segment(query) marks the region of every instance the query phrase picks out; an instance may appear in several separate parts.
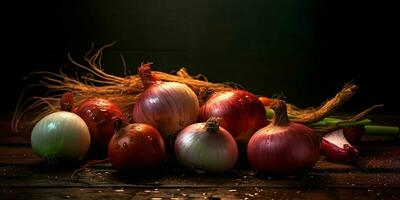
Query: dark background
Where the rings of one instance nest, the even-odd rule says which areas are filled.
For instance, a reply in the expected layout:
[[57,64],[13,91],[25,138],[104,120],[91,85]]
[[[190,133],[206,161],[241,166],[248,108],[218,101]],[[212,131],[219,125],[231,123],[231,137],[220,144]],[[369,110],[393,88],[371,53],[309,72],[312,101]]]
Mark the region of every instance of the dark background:
[[400,111],[397,98],[398,89],[397,60],[391,46],[395,47],[393,37],[398,22],[394,22],[394,7],[382,1],[377,2],[318,0],[267,0],[241,1],[237,0],[209,1],[205,0],[193,1],[134,1],[130,0],[118,1],[99,0],[95,1],[81,0],[83,1],[50,1],[18,2],[2,7],[4,56],[0,72],[2,76],[1,84],[5,106],[0,109],[5,112],[13,111],[20,92],[30,83],[21,79],[30,72],[46,70],[55,72],[66,64],[72,66],[67,59],[67,51],[79,60],[90,48],[92,43],[98,48],[105,44],[118,41],[113,47],[106,50],[103,61],[105,72],[122,76],[123,69],[119,54],[124,56],[131,72],[136,74],[136,68],[141,62],[154,61],[153,69],[168,72],[185,66],[191,74],[203,73],[213,82],[222,82],[229,81],[241,84],[254,93],[269,96],[282,93],[287,97],[287,101],[302,107],[317,106],[323,101],[333,96],[347,82],[352,80],[360,86],[358,93],[341,110],[355,112],[375,104],[385,103],[386,107],[375,113],[396,114]]

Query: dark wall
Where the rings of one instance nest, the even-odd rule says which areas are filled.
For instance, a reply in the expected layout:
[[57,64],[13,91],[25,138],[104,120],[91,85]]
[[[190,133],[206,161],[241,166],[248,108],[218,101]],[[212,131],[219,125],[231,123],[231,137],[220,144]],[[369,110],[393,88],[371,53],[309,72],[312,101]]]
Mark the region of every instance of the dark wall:
[[5,8],[8,12],[4,15],[6,52],[1,72],[3,79],[1,84],[9,102],[4,110],[13,110],[19,94],[28,82],[21,79],[30,72],[45,70],[54,71],[66,64],[70,65],[66,56],[68,51],[79,60],[93,43],[98,48],[105,44],[118,41],[113,47],[106,50],[103,62],[105,71],[113,74],[122,75],[121,53],[125,58],[128,66],[134,74],[137,66],[144,61],[154,62],[154,69],[167,72],[186,66],[191,74],[204,73],[212,82],[222,82],[229,81],[241,84],[254,93],[270,96],[282,92],[290,102],[300,106],[314,106],[331,97],[347,82],[352,80],[360,86],[359,92],[343,109],[351,111],[358,111],[373,104],[384,103],[388,106],[379,112],[396,114],[400,111],[395,95],[398,91],[397,75],[394,70],[399,65],[392,62],[394,54],[388,48],[391,42],[390,35],[395,25],[389,22],[390,5],[357,1],[306,0],[302,1],[290,0],[285,1],[275,0],[267,1],[263,0],[249,1],[230,0],[220,1],[134,1],[130,0],[118,1],[99,0],[95,1],[47,1],[24,3],[18,2]]

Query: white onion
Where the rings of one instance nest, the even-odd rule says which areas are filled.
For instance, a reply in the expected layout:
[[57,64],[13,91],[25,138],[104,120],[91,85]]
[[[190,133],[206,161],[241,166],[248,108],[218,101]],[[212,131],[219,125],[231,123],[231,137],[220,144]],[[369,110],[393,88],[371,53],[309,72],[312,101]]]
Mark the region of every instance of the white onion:
[[88,150],[90,145],[90,137],[89,130],[85,122],[77,115],[73,113],[64,111],[59,111],[42,118],[34,127],[31,136],[31,144],[34,151],[41,156],[47,158],[58,158],[68,160],[80,160],[84,157]]
[[230,170],[236,163],[238,156],[238,151],[236,142],[230,133],[219,125],[215,118],[211,118],[205,123],[198,123],[188,126],[179,133],[175,141],[175,153],[178,160],[184,165],[198,169],[213,172],[224,172]]

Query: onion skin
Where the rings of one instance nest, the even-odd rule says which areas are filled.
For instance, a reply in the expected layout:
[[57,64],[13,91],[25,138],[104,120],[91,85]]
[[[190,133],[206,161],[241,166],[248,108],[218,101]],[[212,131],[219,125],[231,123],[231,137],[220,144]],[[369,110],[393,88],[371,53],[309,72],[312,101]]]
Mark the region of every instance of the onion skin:
[[139,73],[142,79],[142,81],[145,87],[145,91],[139,96],[133,110],[132,114],[134,122],[150,124],[162,133],[164,136],[175,135],[181,130],[190,124],[195,123],[198,117],[199,109],[199,103],[196,94],[185,84],[174,82],[161,82],[155,77],[151,75],[150,66],[147,64],[139,68]]
[[242,90],[237,89],[235,90],[215,92],[200,109],[199,121],[205,121],[213,116],[220,118],[219,123],[223,127],[239,142],[247,142],[253,133],[266,125],[267,125],[266,111],[261,101],[252,93]]
[[275,111],[275,115],[272,123],[256,132],[251,138],[247,147],[247,153],[250,163],[256,170],[260,172],[284,174],[293,174],[303,172],[312,169],[316,162],[318,161],[320,153],[320,140],[316,133],[311,129],[303,125],[291,122],[287,120],[286,105],[281,101]]
[[86,123],[88,125],[92,143],[89,152],[89,156],[93,158],[103,158],[107,157],[107,149],[109,142],[114,134],[114,124],[117,119],[123,119],[123,114],[120,108],[116,105],[110,101],[105,99],[99,98],[90,98],[81,103],[76,110],[76,112]]
[[[183,164],[190,167],[215,173],[222,173],[231,169],[235,164],[238,158],[238,149],[235,141],[228,131],[218,125],[218,122],[212,121],[216,118],[208,120],[206,123],[198,123],[188,126],[179,133],[175,141],[175,154],[178,160]],[[214,123],[214,126],[209,124]]]
[[90,136],[88,127],[82,119],[77,115],[73,113],[64,111],[59,111],[42,118],[34,127],[31,136],[31,144],[34,151],[41,156],[49,159],[74,160],[82,160],[88,151],[90,144]]
[[160,133],[152,126],[145,124],[133,123],[135,124],[130,124],[118,131],[112,138],[108,147],[108,154],[113,167],[119,170],[133,173],[137,170],[141,171],[145,171],[153,169],[160,165],[165,160],[166,154],[164,142]]

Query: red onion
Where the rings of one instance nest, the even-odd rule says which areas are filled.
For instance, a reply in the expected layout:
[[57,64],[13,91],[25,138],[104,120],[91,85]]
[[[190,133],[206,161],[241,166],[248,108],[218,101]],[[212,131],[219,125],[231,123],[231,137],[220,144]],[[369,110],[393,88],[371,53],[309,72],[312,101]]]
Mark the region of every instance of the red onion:
[[110,101],[105,99],[99,98],[90,98],[81,103],[76,110],[76,114],[78,114],[86,123],[88,125],[91,138],[91,145],[89,151],[89,157],[96,158],[102,158],[107,157],[107,150],[108,144],[111,138],[114,134],[114,124],[116,119],[123,118],[123,114],[120,108],[116,105]]
[[349,127],[343,128],[343,133],[347,141],[351,144],[357,144],[361,142],[361,139],[364,133],[365,132],[363,127],[361,126],[356,126],[354,127]]
[[217,118],[212,117],[205,123],[199,123],[193,124],[187,127],[180,132],[175,141],[175,153],[178,160],[185,165],[191,167],[202,170],[213,172],[224,172],[230,170],[236,163],[238,156],[238,151],[236,143],[233,137],[224,128],[220,127]]
[[257,170],[262,172],[273,173],[291,174],[305,171],[310,169],[314,166],[318,159],[320,154],[320,140],[316,133],[311,129],[303,125],[291,122],[290,123],[287,116],[286,103],[279,101],[276,106],[275,113],[272,123],[256,132],[251,138],[247,147],[247,154],[251,165]]
[[229,131],[237,141],[247,141],[252,134],[267,124],[266,114],[265,109],[261,101],[252,93],[243,90],[235,89],[237,90],[223,91],[214,93],[206,103],[201,107],[200,111],[199,120],[204,121],[213,116],[220,118],[220,125]]
[[349,162],[354,161],[354,160],[358,155],[358,150],[349,143],[346,139],[343,133],[343,129],[340,129],[333,131],[324,135],[322,141],[322,150],[325,155],[326,155],[328,160],[334,162]]
[[139,69],[139,74],[143,83],[145,90],[138,98],[133,110],[133,118],[135,122],[151,124],[165,136],[176,134],[185,127],[197,121],[199,110],[199,103],[195,93],[185,84],[174,82],[162,82],[152,75],[150,69],[150,64],[144,64]]
[[[120,129],[112,138],[108,147],[108,153],[110,161],[113,167],[119,170],[135,173],[137,170],[142,171],[150,170],[160,165],[161,162],[165,159],[166,155],[164,142],[160,133],[153,127],[146,124],[134,123]],[[120,125],[117,125],[117,129],[119,129]]]

